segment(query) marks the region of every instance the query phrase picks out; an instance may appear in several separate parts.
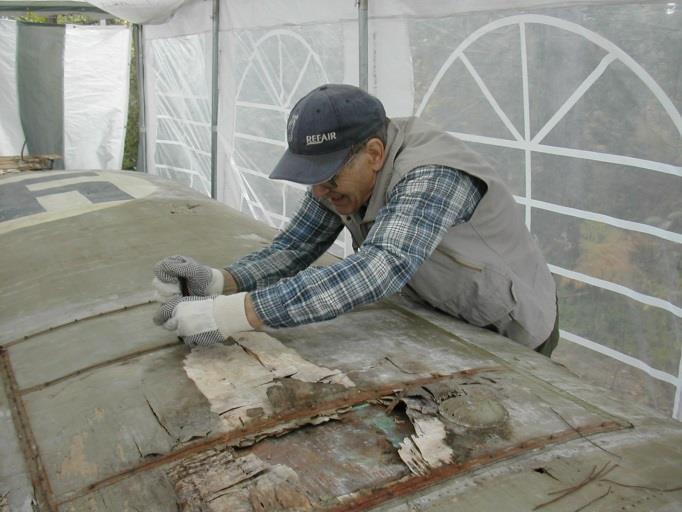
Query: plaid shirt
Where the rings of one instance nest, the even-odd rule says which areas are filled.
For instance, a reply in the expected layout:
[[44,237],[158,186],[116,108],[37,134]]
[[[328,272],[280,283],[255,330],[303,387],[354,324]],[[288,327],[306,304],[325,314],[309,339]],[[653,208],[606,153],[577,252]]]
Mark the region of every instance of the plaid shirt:
[[387,202],[378,214],[365,240],[355,254],[327,267],[308,267],[330,247],[343,228],[340,218],[307,192],[298,211],[285,229],[275,238],[270,246],[247,256],[226,268],[232,275],[241,291],[252,291],[251,298],[259,316],[269,327],[288,327],[331,319],[360,305],[371,303],[398,291],[409,281],[423,261],[430,256],[450,227],[469,220],[482,196],[483,183],[456,169],[433,165],[414,168],[393,188]]

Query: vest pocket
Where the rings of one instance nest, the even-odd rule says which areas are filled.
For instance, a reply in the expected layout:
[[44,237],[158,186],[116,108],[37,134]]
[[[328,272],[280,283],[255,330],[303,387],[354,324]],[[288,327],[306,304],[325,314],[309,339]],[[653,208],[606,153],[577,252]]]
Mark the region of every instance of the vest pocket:
[[469,260],[449,251],[445,252],[439,248],[423,264],[415,275],[410,285],[421,297],[435,307],[463,319],[472,324],[483,327],[491,324],[510,314],[515,307],[516,301],[512,291],[512,279],[503,271],[491,265],[487,265]]
[[453,253],[449,251],[441,251],[445,256],[450,259],[456,264],[471,270],[481,272],[486,268],[481,264],[473,262],[461,257],[460,255]]
[[459,273],[460,283],[454,284],[452,297],[446,303],[447,309],[451,310],[472,324],[483,327],[494,323],[510,314],[514,309],[516,302],[512,290],[512,280],[505,274],[490,267],[486,267],[479,271],[472,271],[468,277],[471,281],[467,283],[465,278]]

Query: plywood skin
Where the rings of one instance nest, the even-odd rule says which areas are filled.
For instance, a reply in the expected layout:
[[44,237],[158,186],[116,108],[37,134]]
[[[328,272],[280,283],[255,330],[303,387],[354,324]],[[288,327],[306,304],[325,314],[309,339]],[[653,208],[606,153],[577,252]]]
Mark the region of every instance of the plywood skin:
[[[596,480],[552,506],[552,510],[574,510],[597,498],[590,510],[673,510],[682,506],[682,493],[673,489],[682,481],[681,426],[635,405],[616,402],[548,360],[488,331],[469,326],[404,299],[381,301],[327,322],[259,334],[233,345],[191,351],[167,332],[151,324],[151,266],[165,255],[183,253],[218,267],[262,247],[274,232],[227,208],[162,180],[136,175],[146,185],[139,195],[113,173],[86,173],[69,182],[74,188],[108,181],[130,197],[90,207],[75,201],[70,212],[45,212],[13,218],[12,230],[0,225],[3,264],[0,268],[0,345],[4,345],[2,377],[8,391],[0,397],[0,496],[17,508],[33,499],[30,481],[42,478],[49,499],[39,505],[46,510],[330,510],[450,510],[454,509],[528,511],[608,463],[614,466],[606,476],[622,485]],[[399,449],[409,444],[418,465],[409,465]],[[239,373],[226,361],[235,350],[241,351]],[[41,464],[26,465],[22,448]],[[239,377],[241,386],[227,385]]]

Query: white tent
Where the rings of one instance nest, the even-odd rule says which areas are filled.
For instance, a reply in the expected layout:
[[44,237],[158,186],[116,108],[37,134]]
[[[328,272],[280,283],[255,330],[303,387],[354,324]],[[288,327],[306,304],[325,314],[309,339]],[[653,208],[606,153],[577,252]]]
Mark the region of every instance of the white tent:
[[[682,8],[674,1],[443,0],[403,1],[371,0],[224,0],[151,2],[114,0],[90,2],[98,7],[143,25],[145,162],[147,170],[187,184],[273,226],[281,227],[295,210],[304,189],[293,185],[271,182],[266,177],[285,146],[286,117],[295,101],[314,86],[327,82],[363,83],[385,103],[389,116],[421,115],[468,142],[497,168],[515,195],[521,214],[546,255],[559,286],[562,338],[555,359],[619,394],[642,400],[682,420],[682,73]],[[337,254],[350,252],[344,237],[336,245]]]

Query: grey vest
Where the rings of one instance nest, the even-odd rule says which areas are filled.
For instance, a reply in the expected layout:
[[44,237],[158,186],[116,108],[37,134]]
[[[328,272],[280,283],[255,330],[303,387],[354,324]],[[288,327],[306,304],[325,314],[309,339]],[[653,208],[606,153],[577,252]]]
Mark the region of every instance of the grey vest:
[[461,141],[416,118],[392,119],[389,124],[386,161],[379,174],[364,216],[354,215],[340,217],[351,233],[356,251],[365,239],[379,211],[385,204],[391,190],[410,170],[423,165],[442,165],[461,170],[484,181],[488,188],[469,221],[450,228],[442,241],[432,254],[419,268],[408,284],[417,295],[433,306],[477,326],[494,326],[501,333],[522,344],[535,348],[551,334],[556,316],[555,284],[544,258],[519,215],[517,203],[491,167]]

